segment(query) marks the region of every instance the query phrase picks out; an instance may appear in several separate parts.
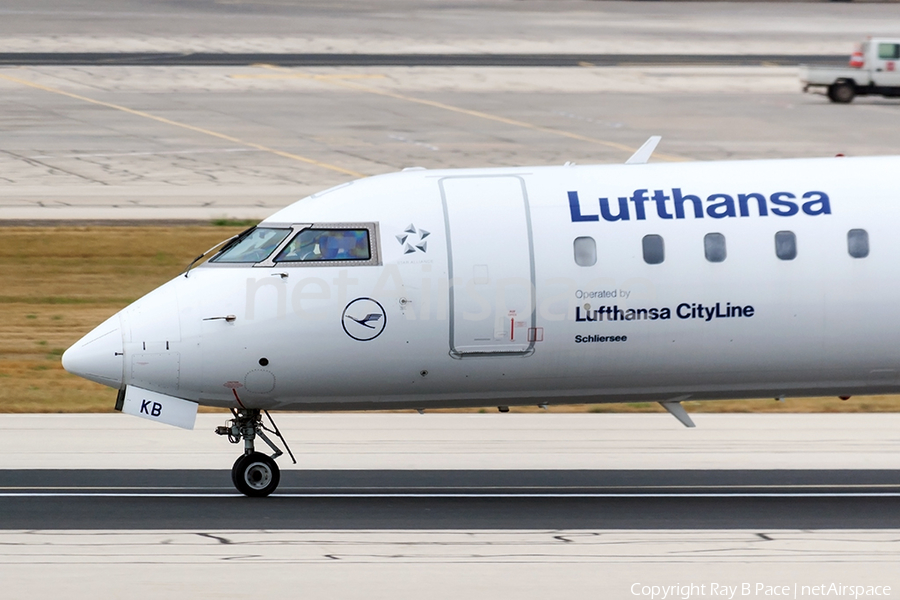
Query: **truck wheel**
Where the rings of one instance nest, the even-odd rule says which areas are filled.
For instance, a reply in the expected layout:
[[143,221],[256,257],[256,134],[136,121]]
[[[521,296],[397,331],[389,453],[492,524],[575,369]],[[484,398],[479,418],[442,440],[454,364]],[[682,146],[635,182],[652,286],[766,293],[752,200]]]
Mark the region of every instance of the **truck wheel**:
[[853,83],[846,81],[842,81],[832,84],[828,89],[828,96],[831,101],[835,103],[850,103],[856,95],[855,87]]

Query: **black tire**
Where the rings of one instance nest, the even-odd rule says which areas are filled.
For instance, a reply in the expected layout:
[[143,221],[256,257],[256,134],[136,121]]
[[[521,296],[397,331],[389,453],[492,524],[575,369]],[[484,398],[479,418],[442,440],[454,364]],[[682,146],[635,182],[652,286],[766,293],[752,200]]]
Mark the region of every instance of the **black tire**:
[[248,497],[265,497],[272,493],[277,487],[280,481],[280,471],[274,460],[265,454],[256,452],[239,457],[234,464],[232,471],[232,480],[237,490]]
[[852,82],[846,81],[839,81],[828,87],[828,96],[831,101],[835,103],[842,103],[846,104],[852,102],[856,94],[855,86]]

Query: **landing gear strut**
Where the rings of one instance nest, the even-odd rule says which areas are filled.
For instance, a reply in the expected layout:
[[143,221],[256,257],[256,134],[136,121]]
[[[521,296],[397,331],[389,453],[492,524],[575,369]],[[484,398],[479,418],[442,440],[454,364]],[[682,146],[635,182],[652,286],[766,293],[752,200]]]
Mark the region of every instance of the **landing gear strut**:
[[[237,490],[249,497],[265,497],[272,493],[278,486],[280,479],[280,471],[275,461],[283,453],[268,436],[266,432],[273,434],[279,438],[287,451],[294,464],[297,462],[283,436],[267,411],[240,408],[232,410],[234,418],[228,421],[225,426],[220,426],[215,429],[217,434],[227,436],[229,441],[235,444],[244,441],[244,454],[236,460],[232,469],[232,480]],[[274,452],[271,456],[255,451],[255,440],[258,436]],[[271,425],[271,429],[263,424],[262,417],[263,412]]]

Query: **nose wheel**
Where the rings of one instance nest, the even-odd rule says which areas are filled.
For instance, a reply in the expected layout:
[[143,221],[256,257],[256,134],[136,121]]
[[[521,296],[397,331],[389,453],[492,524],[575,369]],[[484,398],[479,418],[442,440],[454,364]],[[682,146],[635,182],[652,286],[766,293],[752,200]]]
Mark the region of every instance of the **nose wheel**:
[[237,490],[247,496],[252,497],[265,497],[272,493],[277,487],[280,481],[280,470],[274,459],[262,453],[254,452],[250,454],[241,456],[236,460],[232,469],[232,480]]
[[[284,438],[267,411],[262,411],[255,409],[232,409],[234,418],[225,425],[216,428],[216,434],[227,436],[229,441],[236,444],[244,441],[244,453],[235,462],[232,469],[232,481],[238,491],[249,497],[264,497],[274,492],[280,481],[280,471],[275,461],[283,453],[268,436],[266,432],[273,434],[279,438],[295,465],[296,460]],[[255,440],[258,436],[274,452],[271,456],[255,451]],[[262,419],[263,412],[271,425],[271,429],[262,423]]]

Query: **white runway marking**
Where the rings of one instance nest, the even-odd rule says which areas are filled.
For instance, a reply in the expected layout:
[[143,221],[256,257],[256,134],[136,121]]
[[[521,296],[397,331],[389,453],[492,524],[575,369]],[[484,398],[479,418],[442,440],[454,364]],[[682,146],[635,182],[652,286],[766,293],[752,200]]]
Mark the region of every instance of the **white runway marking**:
[[[357,498],[364,499],[463,499],[564,499],[662,498],[847,498],[900,497],[900,492],[789,492],[783,493],[771,492],[725,492],[723,493],[483,493],[297,493],[273,494],[272,498],[335,499]],[[219,498],[242,497],[241,493],[217,493],[137,492],[133,493],[111,492],[5,492],[0,494],[2,498],[16,497],[31,498],[93,497],[114,498]]]

